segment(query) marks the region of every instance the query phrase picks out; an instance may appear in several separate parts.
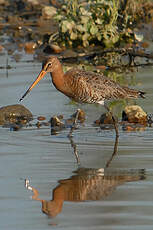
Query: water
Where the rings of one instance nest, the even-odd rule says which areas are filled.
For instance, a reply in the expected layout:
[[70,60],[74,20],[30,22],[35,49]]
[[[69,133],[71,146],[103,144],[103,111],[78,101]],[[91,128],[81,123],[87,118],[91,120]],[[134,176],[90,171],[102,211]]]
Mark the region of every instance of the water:
[[[118,152],[111,162],[108,168],[102,172],[112,155],[115,138],[114,130],[102,130],[92,126],[92,122],[99,117],[104,110],[103,108],[90,105],[81,105],[87,115],[87,119],[84,126],[75,131],[73,139],[80,157],[81,164],[79,170],[76,161],[70,141],[67,137],[68,130],[64,130],[59,134],[55,136],[51,136],[51,131],[49,127],[38,128],[24,128],[17,132],[12,132],[7,128],[0,127],[1,138],[0,143],[0,223],[1,229],[10,230],[59,229],[72,229],[76,230],[80,229],[131,230],[135,229],[152,230],[153,226],[153,198],[152,194],[153,188],[153,127],[148,127],[143,131],[124,132],[120,127],[120,135],[119,139]],[[33,56],[27,55],[16,64],[9,56],[9,63],[12,68],[7,73],[5,69],[0,69],[0,90],[1,106],[16,104],[21,96],[36,77],[40,70],[42,64],[30,62]],[[54,88],[50,82],[50,77],[49,75],[24,99],[23,103],[35,116],[44,115],[47,119],[56,114],[62,114],[67,118],[77,109],[77,105],[73,105],[69,104],[69,99],[62,95]],[[132,74],[135,76],[137,87],[147,92],[147,96],[145,100],[140,99],[136,102],[148,113],[153,113],[152,100],[153,100],[152,85],[152,67],[138,70],[140,71]],[[42,212],[42,200],[50,205],[52,199],[62,203],[62,210],[58,210],[58,215],[52,218]],[[32,199],[33,193],[24,187],[24,178],[30,179],[30,185],[39,191],[39,200]],[[2,55],[0,59],[1,66],[5,64],[6,56]]]

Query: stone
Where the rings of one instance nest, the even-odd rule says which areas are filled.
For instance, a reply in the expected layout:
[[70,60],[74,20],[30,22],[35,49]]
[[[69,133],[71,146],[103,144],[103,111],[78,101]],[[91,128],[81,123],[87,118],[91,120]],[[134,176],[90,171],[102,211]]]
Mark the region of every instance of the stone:
[[26,108],[23,105],[17,104],[13,105],[11,105],[5,106],[0,108],[0,125],[9,124],[22,123],[23,119],[25,123],[26,123],[31,120],[32,120],[33,117],[31,112]]
[[45,19],[51,19],[57,12],[56,8],[51,6],[45,6],[44,8],[43,6],[42,13],[42,17]]
[[122,121],[128,121],[130,123],[135,123],[146,124],[147,122],[147,115],[141,107],[137,105],[134,105],[130,106],[126,106],[122,114]]

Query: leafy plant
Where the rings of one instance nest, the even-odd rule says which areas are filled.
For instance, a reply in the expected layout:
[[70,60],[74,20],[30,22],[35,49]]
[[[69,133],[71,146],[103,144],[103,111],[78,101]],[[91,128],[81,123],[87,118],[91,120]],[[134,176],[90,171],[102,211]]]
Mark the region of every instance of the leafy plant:
[[103,45],[103,44],[107,47],[109,47],[116,43],[119,39],[119,34],[117,24],[118,14],[119,0],[88,0],[84,2],[77,0],[64,0],[63,8],[59,10],[56,16],[56,20],[58,21],[59,25],[59,41],[64,43],[62,45],[76,46],[81,45],[86,47],[92,44],[96,44],[97,43]]
[[114,45],[127,42],[132,43],[134,39],[133,26],[142,21],[152,20],[153,16],[153,5],[152,0],[113,0],[63,0],[63,4],[61,9],[60,9],[55,17],[59,25],[58,42],[64,46],[71,46],[76,47],[80,45],[86,47],[93,44],[100,45],[107,47],[113,47]]

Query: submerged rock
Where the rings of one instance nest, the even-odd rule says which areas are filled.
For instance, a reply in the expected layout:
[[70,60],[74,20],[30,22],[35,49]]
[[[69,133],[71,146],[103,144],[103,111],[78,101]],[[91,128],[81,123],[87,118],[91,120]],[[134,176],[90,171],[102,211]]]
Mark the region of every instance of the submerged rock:
[[5,106],[0,108],[0,125],[9,124],[17,124],[15,123],[25,124],[29,121],[32,120],[33,117],[31,112],[26,108],[23,105],[17,104],[13,105],[11,105]]
[[146,124],[147,122],[147,115],[140,106],[136,105],[131,105],[133,106],[126,106],[122,114],[122,121],[128,121],[130,123],[135,123]]

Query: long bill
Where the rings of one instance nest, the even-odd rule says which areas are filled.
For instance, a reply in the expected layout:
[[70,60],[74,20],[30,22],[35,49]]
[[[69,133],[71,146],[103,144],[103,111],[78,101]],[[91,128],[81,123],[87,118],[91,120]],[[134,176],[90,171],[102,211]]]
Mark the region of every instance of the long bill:
[[41,71],[37,78],[36,79],[31,85],[28,89],[23,95],[20,99],[19,101],[22,101],[27,94],[35,87],[40,80],[44,77],[47,72],[43,70],[41,70]]

